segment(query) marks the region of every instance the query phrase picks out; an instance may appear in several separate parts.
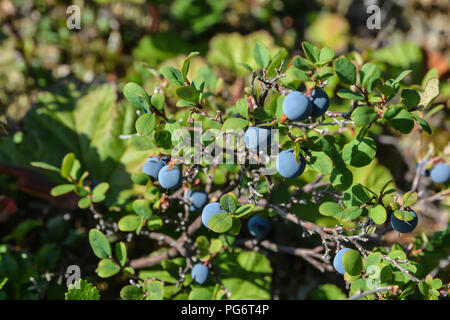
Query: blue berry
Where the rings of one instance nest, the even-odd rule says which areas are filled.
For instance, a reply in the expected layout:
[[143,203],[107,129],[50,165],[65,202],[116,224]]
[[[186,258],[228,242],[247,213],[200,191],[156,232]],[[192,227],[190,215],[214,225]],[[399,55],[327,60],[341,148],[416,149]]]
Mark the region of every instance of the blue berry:
[[418,217],[416,213],[412,210],[408,210],[413,214],[414,217],[413,220],[407,221],[401,220],[396,217],[395,216],[393,212],[391,215],[391,224],[393,228],[397,231],[401,233],[408,233],[414,230],[416,227],[418,223]]
[[249,149],[253,149],[255,150],[259,148],[261,146],[265,145],[266,148],[270,146],[270,142],[271,132],[270,128],[260,127],[252,126],[254,127],[249,127],[246,131],[244,135],[244,141],[246,145]]
[[288,150],[285,150],[279,153],[276,160],[276,167],[279,174],[286,178],[295,178],[301,175],[305,169],[306,165],[306,161],[304,157],[300,153],[299,159],[298,157],[299,162],[296,161],[293,148]]
[[270,224],[269,219],[265,218],[261,218],[260,216],[256,215],[249,219],[248,224],[247,226],[250,233],[252,235],[256,237],[261,237],[265,235],[269,232],[270,228]]
[[199,263],[195,265],[194,266],[191,271],[191,276],[193,280],[200,284],[204,284],[207,280],[209,276],[209,268],[206,266],[200,263]]
[[209,228],[208,224],[211,217],[219,213],[223,213],[227,212],[225,211],[221,208],[220,203],[216,202],[213,202],[208,204],[203,208],[202,215],[202,221],[205,226],[205,227]]
[[432,168],[430,174],[431,180],[436,183],[445,183],[449,181],[450,179],[450,165],[449,165],[445,163],[439,163]]
[[162,187],[168,189],[174,189],[180,187],[182,182],[182,173],[179,167],[175,166],[171,169],[169,169],[170,165],[166,165],[159,171],[158,176],[158,180],[161,186]]
[[149,157],[145,163],[142,169],[142,172],[146,174],[155,179],[158,179],[158,174],[162,167],[166,165],[169,160],[168,157],[162,157],[161,159],[157,156],[155,157]]
[[286,97],[283,102],[283,112],[289,120],[294,121],[303,121],[307,119],[311,115],[312,111],[312,106],[310,100],[304,95],[301,92],[296,91],[289,93]]
[[343,275],[346,273],[343,263],[343,257],[345,253],[352,249],[346,248],[342,248],[344,249],[339,250],[334,258],[333,262],[333,266],[337,272]]
[[190,190],[187,196],[191,201],[191,204],[189,209],[191,212],[202,209],[208,201],[208,195],[203,191]]
[[328,110],[329,104],[329,98],[326,92],[321,88],[315,88],[312,92],[312,96],[310,99],[312,106],[312,114],[310,114],[314,117],[317,117],[322,115]]

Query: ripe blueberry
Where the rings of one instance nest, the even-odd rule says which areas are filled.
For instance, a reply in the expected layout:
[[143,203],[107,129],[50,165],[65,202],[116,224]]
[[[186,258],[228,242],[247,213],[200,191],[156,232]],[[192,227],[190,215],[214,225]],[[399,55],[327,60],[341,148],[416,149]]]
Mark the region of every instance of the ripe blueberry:
[[170,165],[166,165],[159,171],[158,176],[158,180],[161,186],[162,187],[168,189],[173,189],[177,188],[181,186],[182,180],[182,173],[179,167],[175,166],[171,169],[169,169]]
[[191,271],[191,276],[193,280],[200,284],[204,284],[207,280],[209,276],[209,268],[206,266],[200,263],[199,263],[195,265],[194,266]]
[[407,221],[396,218],[393,212],[391,215],[391,224],[393,228],[397,231],[401,233],[408,233],[414,230],[416,227],[418,223],[418,217],[416,213],[412,210],[408,210],[413,214],[414,217],[413,220]]
[[166,165],[166,164],[169,160],[168,157],[162,157],[161,159],[157,156],[155,157],[149,157],[145,163],[142,169],[142,172],[146,174],[155,179],[158,179],[158,174],[162,167]]
[[209,228],[208,224],[211,217],[219,213],[223,213],[227,212],[225,211],[221,208],[220,203],[216,202],[213,202],[208,204],[203,208],[202,215],[202,222],[205,226],[205,227]]
[[303,121],[307,119],[311,114],[312,110],[312,106],[310,100],[304,95],[300,91],[296,91],[289,93],[286,97],[283,102],[283,112],[289,120],[294,121]]
[[343,263],[343,257],[345,253],[352,249],[346,248],[342,248],[344,249],[339,250],[334,258],[333,262],[333,266],[337,272],[343,275],[346,273]]
[[298,159],[298,164],[295,158],[293,149],[288,149],[290,150],[285,150],[279,153],[276,160],[276,167],[279,174],[286,178],[295,178],[301,175],[305,169],[306,165],[306,160],[301,153]]
[[202,209],[204,207],[208,200],[208,196],[205,191],[190,190],[187,196],[191,201],[191,204],[189,209],[191,212]]
[[439,163],[432,168],[430,174],[431,180],[436,183],[445,183],[449,181],[450,179],[450,165],[449,165],[445,163]]
[[260,127],[252,126],[254,127],[249,127],[246,131],[244,135],[244,141],[246,145],[249,149],[253,149],[255,150],[259,148],[260,146],[263,147],[269,147],[271,134],[270,128]]
[[314,117],[317,117],[322,115],[328,110],[329,104],[329,98],[326,92],[321,88],[315,88],[312,92],[312,96],[310,99],[312,106],[312,114],[310,114]]
[[248,222],[248,229],[251,235],[255,236],[256,237],[260,237],[265,235],[269,232],[270,228],[270,224],[269,219],[260,217],[261,216],[256,215],[252,217],[251,217]]

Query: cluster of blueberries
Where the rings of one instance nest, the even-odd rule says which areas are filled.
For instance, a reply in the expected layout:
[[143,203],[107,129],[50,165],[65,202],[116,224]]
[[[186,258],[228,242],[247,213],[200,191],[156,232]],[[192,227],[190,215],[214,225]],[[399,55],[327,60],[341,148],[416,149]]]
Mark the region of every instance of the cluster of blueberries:
[[[329,97],[323,89],[315,88],[309,98],[298,91],[291,92],[286,97],[283,103],[283,112],[290,121],[303,121],[310,117],[317,117],[323,115],[329,107]],[[164,189],[178,189],[182,183],[182,173],[179,167],[168,164],[170,158],[165,157],[149,157],[141,171],[158,181]],[[207,229],[211,217],[219,213],[227,213],[221,207],[219,202],[208,203],[208,196],[206,192],[199,190],[189,190],[188,197],[191,204],[189,210],[192,212],[202,210],[202,222]],[[279,174],[286,178],[296,178],[302,174],[306,166],[306,159],[301,155],[296,160],[293,148],[279,153],[276,160],[276,167]],[[262,146],[269,146],[271,142],[271,128],[265,127],[252,126],[247,129],[244,135],[244,141],[247,147],[252,150],[257,150]],[[270,231],[270,223],[268,219],[255,215],[249,219],[247,226],[250,234],[256,237],[263,237]],[[416,228],[418,221],[417,215],[413,210],[409,210],[415,217],[410,221],[401,220],[391,214],[391,226],[400,233],[408,233]],[[434,183],[447,183],[450,179],[450,165],[443,163],[439,163],[431,169],[430,176]],[[200,284],[205,283],[209,276],[209,269],[206,264],[198,263],[192,268],[191,275],[193,280]],[[333,262],[333,266],[338,273],[345,274],[343,263],[343,256],[350,248],[342,248],[336,255]]]
[[[149,157],[144,165],[142,172],[146,174],[159,182],[162,187],[168,189],[175,189],[180,187],[182,183],[182,174],[180,168],[176,166],[170,167],[168,157]],[[190,202],[189,210],[192,212],[198,211],[203,209],[202,214],[202,223],[209,229],[208,224],[211,217],[219,213],[225,213],[226,211],[222,209],[219,202],[213,202],[208,204],[208,196],[206,192],[199,190],[190,190],[187,195]],[[247,226],[250,234],[256,237],[261,237],[267,234],[270,229],[270,224],[268,219],[255,215],[249,219]],[[209,269],[205,264],[198,263],[192,268],[191,275],[193,280],[200,284],[206,282],[209,276]]]
[[[329,98],[326,92],[321,88],[315,88],[312,92],[310,97],[305,96],[304,94],[298,91],[293,91],[287,95],[283,102],[283,112],[290,121],[303,121],[310,117],[317,117],[323,115],[327,110],[329,106]],[[296,160],[293,149],[289,149],[280,152],[277,157],[276,162],[276,168],[279,174],[286,178],[295,178],[301,175],[305,169],[306,165],[306,161],[302,154]],[[271,143],[271,133],[270,128],[253,126],[247,129],[244,135],[244,141],[247,147],[252,150],[256,150],[261,146],[269,146]]]

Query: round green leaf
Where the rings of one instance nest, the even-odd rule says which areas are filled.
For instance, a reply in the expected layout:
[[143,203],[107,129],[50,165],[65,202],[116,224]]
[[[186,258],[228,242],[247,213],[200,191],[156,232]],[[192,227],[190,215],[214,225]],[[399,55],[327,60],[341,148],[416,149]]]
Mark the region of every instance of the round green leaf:
[[120,231],[126,232],[130,232],[135,230],[139,227],[141,219],[138,215],[132,214],[131,215],[127,215],[121,218],[118,223],[118,227]]
[[398,210],[394,211],[394,216],[399,219],[405,221],[410,221],[414,219],[414,215],[410,212],[405,210]]
[[418,195],[416,192],[410,191],[404,194],[402,201],[403,206],[408,207],[413,206],[418,200]]
[[355,84],[356,80],[356,69],[353,63],[348,59],[344,57],[342,57],[334,61],[334,68],[337,75],[342,83],[349,85]]
[[362,270],[363,264],[361,255],[355,250],[349,250],[344,254],[343,259],[343,265],[346,272],[347,273],[351,276],[356,276],[360,275]]
[[371,207],[369,211],[369,217],[377,224],[383,224],[386,220],[387,216],[386,209],[381,205],[378,205]]
[[376,143],[373,139],[368,137],[354,139],[345,145],[342,152],[342,158],[346,163],[355,167],[362,167],[368,165],[372,161],[375,156],[377,148]]
[[362,106],[355,109],[352,114],[351,117],[355,124],[361,126],[365,126],[369,124],[374,120],[376,119],[377,115],[376,111],[372,108],[367,106]]
[[208,226],[212,231],[214,231],[218,233],[223,233],[227,231],[232,227],[233,221],[232,217],[230,214],[226,213],[218,213],[211,217],[209,221]]
[[135,124],[137,132],[141,135],[144,136],[148,136],[154,131],[156,124],[156,118],[154,114],[152,113],[147,113],[142,115],[136,120],[136,124]]
[[343,210],[341,206],[337,203],[333,202],[325,202],[321,204],[319,208],[319,211],[322,215],[327,216],[338,218],[340,217],[341,213]]
[[150,201],[145,199],[138,199],[133,202],[133,210],[140,216],[146,219],[149,219],[152,215],[152,211],[150,207]]
[[121,270],[120,266],[110,259],[102,259],[99,263],[97,267],[96,272],[99,276],[103,278],[107,278],[112,276],[116,274]]
[[98,258],[103,259],[108,257],[111,256],[111,248],[107,238],[106,237],[102,232],[96,229],[91,229],[89,232],[89,242],[92,248],[94,253]]
[[123,287],[120,292],[120,295],[123,300],[141,300],[145,297],[144,296],[142,289],[133,285],[128,285],[124,287]]
[[154,280],[146,284],[144,288],[144,290],[150,294],[146,297],[146,299],[151,300],[162,300],[164,295],[164,288],[163,284],[159,281]]

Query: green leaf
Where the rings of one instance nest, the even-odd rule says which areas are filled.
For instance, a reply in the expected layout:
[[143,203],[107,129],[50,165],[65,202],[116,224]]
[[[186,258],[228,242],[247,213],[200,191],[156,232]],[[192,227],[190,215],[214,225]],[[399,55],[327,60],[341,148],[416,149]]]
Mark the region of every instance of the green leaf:
[[64,158],[62,162],[61,169],[61,176],[64,178],[68,178],[70,174],[75,158],[75,154],[73,153],[68,153]]
[[324,152],[318,151],[312,151],[309,163],[312,169],[326,175],[330,174],[333,167],[333,163],[332,162]]
[[376,205],[372,207],[371,207],[369,211],[369,217],[377,224],[383,224],[386,220],[387,216],[386,209],[381,205]]
[[184,85],[184,78],[182,72],[175,68],[171,66],[163,66],[160,71],[166,79],[170,81],[174,86],[180,86]]
[[189,295],[188,299],[191,300],[211,300],[212,298],[212,291],[208,288],[193,288]]
[[319,208],[319,211],[322,215],[327,216],[338,218],[340,217],[343,210],[341,206],[337,203],[333,202],[325,202],[321,204]]
[[210,254],[214,254],[219,252],[222,249],[223,245],[221,240],[219,239],[211,239],[211,242],[209,246],[209,250],[208,250]]
[[159,93],[156,93],[152,95],[151,100],[151,105],[153,106],[160,111],[162,111],[164,107],[165,103],[165,97],[164,95]]
[[252,205],[254,204],[249,203],[245,204],[236,209],[236,210],[233,214],[234,217],[239,218],[240,218],[248,214],[253,211],[254,207],[256,206]]
[[197,102],[198,98],[198,93],[195,88],[194,88],[190,86],[181,86],[176,89],[176,93],[178,97],[186,101],[193,102],[193,103]]
[[394,211],[394,216],[399,219],[405,221],[410,221],[414,219],[414,215],[410,212],[405,210],[398,210]]
[[163,220],[159,217],[155,215],[154,215],[148,219],[147,222],[147,228],[150,230],[157,230],[163,227]]
[[132,148],[141,151],[145,151],[153,148],[153,146],[152,139],[146,136],[132,136],[128,141],[128,145]]
[[187,75],[189,70],[190,64],[190,60],[194,57],[200,54],[200,53],[196,51],[197,52],[191,52],[185,60],[184,60],[182,68],[182,73],[184,80],[185,81],[187,82],[188,80]]
[[138,199],[133,202],[133,210],[141,217],[148,219],[152,216],[152,211],[150,207],[150,201],[145,199]]
[[412,116],[416,121],[422,128],[424,131],[431,135],[432,134],[432,130],[429,124],[424,119],[419,116],[415,114],[411,114]]
[[89,232],[89,242],[94,253],[98,258],[102,259],[110,257],[112,253],[111,252],[111,248],[108,240],[104,234],[100,231],[96,229],[91,229]]
[[303,58],[296,56],[295,58],[294,56],[292,63],[294,67],[303,71],[308,71],[310,70],[310,66]]
[[77,159],[75,159],[73,163],[71,171],[69,175],[73,180],[77,180],[79,177],[81,168],[81,164],[79,160]]
[[31,162],[30,164],[35,167],[40,168],[47,170],[49,170],[54,171],[59,173],[60,172],[60,168],[57,167],[44,162]]
[[405,110],[403,106],[399,105],[393,105],[388,108],[384,113],[384,117],[388,122],[391,127],[405,134],[410,133],[414,126],[414,121],[410,113],[406,110]]
[[403,197],[402,202],[403,206],[408,207],[410,207],[417,203],[418,199],[418,195],[417,192],[410,191],[406,193],[405,193]]
[[121,218],[118,223],[118,227],[120,231],[127,232],[135,231],[139,226],[141,221],[141,219],[138,215],[132,214],[131,215],[127,215]]
[[131,82],[129,82],[124,86],[123,93],[128,102],[134,107],[138,109],[143,109],[149,112],[150,110],[150,101],[149,97],[147,93],[142,87],[135,83]]
[[84,209],[88,208],[91,204],[91,199],[88,197],[85,197],[81,198],[78,202],[78,207],[82,209]]
[[156,124],[156,118],[154,114],[150,113],[147,113],[142,115],[136,120],[136,124],[135,124],[137,132],[142,136],[148,136],[154,131]]
[[138,173],[133,173],[131,176],[131,180],[136,184],[144,186],[148,183],[150,179],[149,176],[142,172],[136,172]]
[[363,204],[369,203],[371,200],[370,196],[366,190],[361,184],[357,183],[355,183],[348,189],[344,192],[344,198],[343,202],[346,208],[347,207],[356,206],[360,206]]
[[226,213],[218,213],[211,217],[209,221],[208,226],[211,230],[218,233],[222,233],[226,232],[232,227],[233,221],[232,217],[230,214]]
[[143,300],[144,298],[144,294],[142,290],[143,289],[133,285],[128,285],[124,287],[123,287],[120,292],[120,295],[123,300]]
[[162,300],[164,295],[164,287],[162,283],[163,282],[152,280],[154,281],[148,282],[147,282],[144,288],[146,292],[150,293],[149,294],[146,298],[146,300]]
[[[351,100],[364,101],[365,99],[363,95],[359,92],[355,92],[345,88],[339,88],[337,92],[337,96],[341,98]],[[355,112],[363,107],[358,107],[354,112]],[[372,108],[369,109],[373,110]]]
[[120,266],[110,259],[102,259],[99,263],[96,270],[95,270],[98,275],[103,278],[107,278],[112,276],[116,274],[121,270]]
[[350,221],[358,218],[362,213],[362,209],[358,208],[360,207],[353,206],[346,209],[341,213],[341,220],[344,221]]
[[437,278],[436,278],[432,280],[430,284],[433,289],[437,289],[436,290],[441,288],[443,284],[441,280]]
[[348,59],[344,57],[342,57],[334,61],[334,67],[335,71],[341,82],[347,85],[352,85],[356,83],[356,69],[352,62]]
[[231,129],[236,130],[242,129],[248,126],[249,125],[249,121],[239,118],[229,118],[227,119],[226,119],[222,127],[223,130]]
[[369,93],[372,92],[372,91],[375,86],[377,82],[381,77],[382,76],[381,72],[375,63],[368,63],[363,65],[360,71],[360,75],[362,87],[366,88]]
[[17,224],[19,225],[15,226],[13,231],[4,237],[3,236],[2,241],[9,241],[14,239],[19,241],[23,239],[27,234],[33,230],[42,226],[44,224],[40,221],[39,221],[31,219],[27,219]]
[[228,230],[231,235],[238,235],[241,229],[242,225],[241,220],[233,216],[232,221],[232,227]]
[[210,248],[209,240],[204,236],[202,235],[198,237],[197,238],[195,242],[195,243],[200,252],[204,255],[208,254],[209,252],[209,246]]
[[423,295],[427,297],[429,293],[430,288],[429,283],[428,285],[425,281],[421,280],[423,281],[420,281],[418,285],[419,289],[419,290]]
[[420,105],[424,106],[425,110],[428,107],[439,94],[439,79],[437,78],[432,78],[427,81],[423,92],[421,96],[421,98]]
[[52,196],[56,197],[61,195],[69,193],[74,191],[74,185],[72,184],[61,184],[63,185],[59,185],[52,188],[50,192]]
[[364,268],[367,272],[368,267],[373,265],[374,266],[378,265],[382,260],[382,257],[380,253],[376,252],[376,253],[369,254],[366,258],[364,264]]
[[196,103],[182,99],[180,100],[178,100],[176,104],[177,107],[197,107]]
[[356,276],[360,275],[362,270],[363,264],[361,255],[355,250],[350,250],[346,252],[345,253],[343,257],[343,265],[346,272],[347,273],[351,276]]
[[337,167],[334,167],[331,172],[330,177],[330,181],[335,189],[339,191],[344,191],[350,187],[352,185],[353,181],[353,175],[350,170],[346,168],[342,168],[338,169]]
[[68,290],[65,294],[65,300],[100,300],[100,296],[99,291],[93,284],[85,280],[81,279],[74,283],[69,285]]
[[352,120],[354,121],[356,125],[362,126],[366,126],[376,119],[377,115],[376,111],[372,108],[367,106],[363,106],[356,108],[353,112],[351,116]]
[[413,108],[418,106],[421,98],[419,93],[415,90],[406,88],[402,90],[401,95],[401,99],[403,104],[409,109]]
[[238,203],[237,196],[233,193],[227,193],[220,198],[220,205],[223,210],[233,213],[237,209]]
[[[271,78],[275,76],[277,71],[281,66],[282,61],[284,60],[286,61],[288,58],[288,52],[285,48],[281,48],[275,55],[272,60],[267,69],[267,77]],[[287,66],[287,63],[285,63],[282,71],[283,73]]]
[[342,152],[342,158],[346,163],[355,167],[362,167],[368,165],[372,161],[375,156],[377,148],[376,143],[372,138],[366,137],[364,138],[358,138],[353,140],[345,145]]
[[172,147],[172,137],[171,133],[167,130],[159,130],[155,132],[154,139],[156,145],[164,149],[171,149]]
[[248,119],[249,116],[248,111],[248,106],[247,99],[245,98],[241,98],[243,99],[239,99],[236,104],[236,111],[245,118]]
[[324,47],[320,50],[318,62],[323,63],[324,63],[328,62],[332,60],[335,54],[335,52],[333,48],[328,47]]
[[125,266],[127,259],[127,250],[124,242],[119,242],[115,244],[116,259],[122,267]]
[[310,61],[314,63],[318,62],[319,58],[319,49],[310,43],[305,41],[303,42],[302,43],[302,47],[304,52],[306,56]]
[[253,54],[254,58],[258,65],[262,68],[267,68],[270,62],[270,56],[269,52],[266,47],[262,44],[258,42],[254,46],[253,50]]
[[411,70],[406,70],[402,72],[401,72],[394,81],[396,83],[398,83],[413,71]]
[[109,184],[106,182],[102,182],[97,185],[92,192],[93,196],[96,197],[104,195],[109,189]]

